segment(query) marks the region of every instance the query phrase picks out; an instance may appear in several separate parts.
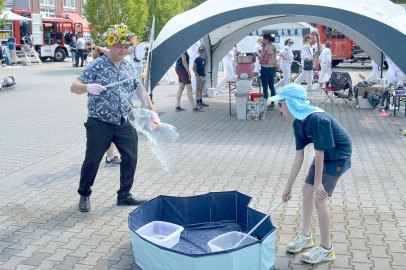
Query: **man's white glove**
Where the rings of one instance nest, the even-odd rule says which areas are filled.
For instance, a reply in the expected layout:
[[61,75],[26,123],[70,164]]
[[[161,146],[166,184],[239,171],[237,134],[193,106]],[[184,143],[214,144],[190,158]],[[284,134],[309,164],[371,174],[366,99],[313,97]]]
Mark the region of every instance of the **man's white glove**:
[[88,84],[87,87],[87,92],[93,95],[98,95],[103,91],[107,89],[103,86],[99,84]]

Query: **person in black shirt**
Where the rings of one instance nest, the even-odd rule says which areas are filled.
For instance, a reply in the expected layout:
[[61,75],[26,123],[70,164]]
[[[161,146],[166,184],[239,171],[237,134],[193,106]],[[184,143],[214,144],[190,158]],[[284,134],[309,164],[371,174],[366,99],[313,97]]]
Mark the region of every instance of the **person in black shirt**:
[[206,64],[205,53],[205,48],[201,45],[198,49],[198,57],[194,60],[193,70],[195,74],[196,82],[196,98],[197,106],[202,107],[207,107],[210,105],[203,103],[202,98],[203,89],[205,85],[206,81],[205,76],[205,68]]

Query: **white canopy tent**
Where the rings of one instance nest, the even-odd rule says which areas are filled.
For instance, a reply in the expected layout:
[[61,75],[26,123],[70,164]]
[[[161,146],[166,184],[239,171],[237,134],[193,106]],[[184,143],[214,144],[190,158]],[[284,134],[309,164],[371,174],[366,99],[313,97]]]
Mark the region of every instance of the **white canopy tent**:
[[29,18],[24,17],[14,13],[12,11],[8,10],[4,10],[0,15],[0,19],[10,20],[15,21],[31,21],[31,19]]
[[355,41],[377,63],[382,63],[382,53],[388,55],[406,74],[406,58],[400,44],[406,44],[406,9],[387,0],[365,0],[361,1],[345,0],[314,0],[310,2],[306,0],[253,0],[249,1],[237,0],[209,0],[195,8],[172,18],[165,26],[156,39],[152,53],[151,86],[155,86],[163,75],[176,59],[193,44],[200,39],[208,52],[208,84],[213,85],[217,79],[218,63],[235,44],[248,34],[262,27],[273,24],[297,22],[319,23],[336,29]]

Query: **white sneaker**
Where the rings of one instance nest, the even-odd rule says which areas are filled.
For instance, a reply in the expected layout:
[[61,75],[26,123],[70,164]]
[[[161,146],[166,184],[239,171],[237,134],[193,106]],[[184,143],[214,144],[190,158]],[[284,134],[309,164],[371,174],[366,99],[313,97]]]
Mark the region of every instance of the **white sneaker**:
[[336,259],[335,254],[335,252],[333,246],[328,250],[321,246],[316,246],[318,247],[314,247],[310,250],[302,254],[302,261],[307,262],[305,263],[316,264],[322,262],[334,261]]
[[305,249],[309,248],[314,247],[314,242],[312,238],[312,234],[309,235],[311,236],[307,236],[300,234],[300,235],[294,238],[292,242],[287,245],[286,250],[288,252],[292,253],[296,253],[300,252]]

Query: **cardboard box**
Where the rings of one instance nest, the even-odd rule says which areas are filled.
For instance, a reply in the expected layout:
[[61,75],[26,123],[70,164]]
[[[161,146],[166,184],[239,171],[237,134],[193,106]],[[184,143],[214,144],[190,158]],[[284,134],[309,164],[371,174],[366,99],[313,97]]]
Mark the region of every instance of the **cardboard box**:
[[262,101],[261,99],[256,99],[253,101],[247,101],[247,120],[264,120],[266,115],[267,106],[267,102],[266,100]]
[[358,92],[357,96],[361,98],[364,96],[365,92],[373,92],[378,93],[382,95],[384,92],[384,88],[380,85],[373,85],[375,86],[365,87],[356,87],[358,88]]

